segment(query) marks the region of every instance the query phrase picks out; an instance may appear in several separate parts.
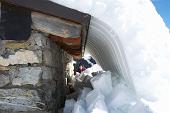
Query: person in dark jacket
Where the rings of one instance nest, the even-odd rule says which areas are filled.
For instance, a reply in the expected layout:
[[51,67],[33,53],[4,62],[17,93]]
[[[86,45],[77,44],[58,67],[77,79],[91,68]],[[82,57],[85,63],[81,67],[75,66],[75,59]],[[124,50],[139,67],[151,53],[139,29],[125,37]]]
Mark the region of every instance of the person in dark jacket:
[[96,62],[91,56],[87,59],[85,59],[83,58],[79,60],[78,59],[74,65],[73,63],[74,69],[74,74],[75,76],[77,71],[78,72],[80,73],[88,68],[92,67],[92,65],[96,64]]

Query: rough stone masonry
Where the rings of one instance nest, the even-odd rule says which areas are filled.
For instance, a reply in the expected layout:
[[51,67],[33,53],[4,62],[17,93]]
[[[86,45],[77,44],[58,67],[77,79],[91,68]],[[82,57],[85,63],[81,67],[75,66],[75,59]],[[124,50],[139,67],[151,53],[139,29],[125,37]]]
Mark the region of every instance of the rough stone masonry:
[[33,29],[30,37],[28,41],[18,41],[0,40],[0,113],[56,113],[57,109],[59,109],[64,104],[65,92],[65,80],[64,73],[67,56],[60,47],[56,45],[56,43],[47,38],[47,34],[34,30]]

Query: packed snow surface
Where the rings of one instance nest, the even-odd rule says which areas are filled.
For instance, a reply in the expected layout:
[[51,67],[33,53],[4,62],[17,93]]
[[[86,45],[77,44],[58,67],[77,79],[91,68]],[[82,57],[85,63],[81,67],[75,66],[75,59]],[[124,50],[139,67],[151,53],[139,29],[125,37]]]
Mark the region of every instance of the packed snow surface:
[[[137,99],[135,95],[127,85],[121,81],[122,82],[117,82],[117,80],[112,78],[114,74],[108,71],[104,72],[99,73],[93,77],[92,77],[90,81],[92,85],[93,89],[90,88],[92,87],[85,87],[80,90],[79,95],[76,102],[72,99],[66,100],[64,109],[64,113],[153,113],[145,103],[140,100]],[[115,85],[112,83],[116,82],[117,84]],[[109,80],[107,79],[110,78]]]
[[[104,70],[110,70],[113,72],[117,72],[136,93],[139,99],[143,99],[143,102],[148,104],[152,110],[156,113],[170,113],[170,107],[167,106],[170,105],[170,97],[169,99],[170,91],[170,68],[170,36],[168,28],[165,25],[160,15],[156,12],[155,8],[150,0],[51,0],[65,6],[87,13],[91,14],[92,16],[88,37],[86,50],[93,55],[100,64]],[[141,105],[142,104],[138,104],[137,107]],[[133,113],[133,110],[130,112]]]

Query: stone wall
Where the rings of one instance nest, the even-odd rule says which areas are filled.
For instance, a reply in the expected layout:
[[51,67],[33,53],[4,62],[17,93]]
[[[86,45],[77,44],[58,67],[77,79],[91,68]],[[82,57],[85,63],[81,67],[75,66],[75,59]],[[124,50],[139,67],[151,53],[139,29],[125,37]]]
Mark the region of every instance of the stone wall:
[[60,47],[57,46],[55,42],[52,41],[47,38],[47,34],[42,33],[34,30],[31,35],[28,41],[10,41],[0,40],[0,113],[57,113],[56,110],[60,108],[64,104],[65,92],[65,80],[64,73],[67,55],[62,51]]

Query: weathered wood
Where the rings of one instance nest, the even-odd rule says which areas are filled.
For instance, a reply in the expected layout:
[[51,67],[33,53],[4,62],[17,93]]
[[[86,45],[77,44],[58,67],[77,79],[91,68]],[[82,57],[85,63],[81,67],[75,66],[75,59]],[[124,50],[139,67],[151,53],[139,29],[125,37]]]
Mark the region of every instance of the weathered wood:
[[49,35],[49,37],[50,39],[60,43],[65,43],[67,45],[81,45],[81,38],[80,37],[76,38],[65,38],[57,36],[51,35]]
[[56,36],[50,35],[49,34],[49,38],[52,40],[56,41],[56,42],[62,49],[66,51],[73,56],[80,56],[81,54],[81,38],[80,37],[78,38],[64,38]]
[[33,23],[32,28],[38,30],[42,31],[43,32],[48,33],[53,35],[62,37],[67,38],[75,38],[80,37],[81,33],[81,27],[82,29],[81,25],[74,23],[63,20],[52,16],[50,16],[43,14],[35,12],[32,12],[32,19]]

